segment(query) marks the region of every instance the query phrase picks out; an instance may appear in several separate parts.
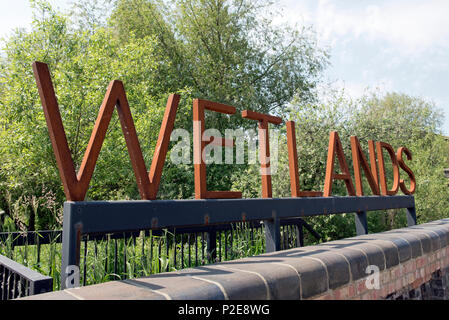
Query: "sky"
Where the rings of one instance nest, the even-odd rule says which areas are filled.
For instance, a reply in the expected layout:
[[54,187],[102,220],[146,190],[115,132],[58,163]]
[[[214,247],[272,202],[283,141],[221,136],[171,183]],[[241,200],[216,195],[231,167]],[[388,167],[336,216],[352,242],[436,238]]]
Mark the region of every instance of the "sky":
[[361,96],[367,88],[373,89],[378,88],[384,92],[396,91],[423,98],[434,103],[445,114],[445,121],[442,128],[445,135],[449,135],[449,6],[449,1],[444,0],[310,0],[280,0],[281,4],[284,9],[284,21],[292,24],[297,23],[301,25],[314,27],[321,46],[330,48],[331,65],[326,72],[327,79],[335,82],[337,86],[342,87],[353,97]]
[[[293,25],[304,26],[312,26],[316,32],[320,46],[327,48],[331,56],[330,61],[331,65],[326,70],[323,78],[337,87],[342,88],[352,97],[357,98],[368,89],[378,89],[384,92],[391,91],[401,92],[434,102],[445,114],[445,121],[442,129],[445,134],[449,135],[449,54],[449,1],[444,0],[306,0],[278,0],[277,5],[284,10],[279,20]],[[16,27],[30,28],[32,13],[28,0],[0,0],[0,37],[5,37]],[[50,0],[51,4],[62,9],[68,9],[73,0]]]

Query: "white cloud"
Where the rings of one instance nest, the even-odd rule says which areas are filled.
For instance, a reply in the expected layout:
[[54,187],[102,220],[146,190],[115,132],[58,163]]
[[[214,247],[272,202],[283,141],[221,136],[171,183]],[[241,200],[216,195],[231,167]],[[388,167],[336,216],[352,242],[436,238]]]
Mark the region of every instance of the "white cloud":
[[318,0],[314,24],[322,38],[334,44],[348,38],[362,38],[367,41],[385,40],[393,46],[411,54],[422,52],[434,46],[449,47],[449,20],[447,15],[449,11],[449,1],[443,0],[414,1],[410,0],[404,1],[387,2],[362,6],[352,7],[343,4],[336,1]]
[[[446,113],[446,120],[443,129],[449,135],[449,92],[446,85],[449,81],[449,0],[279,0],[287,8],[284,20],[293,25],[297,23],[308,26],[312,25],[317,32],[319,44],[323,47],[330,47],[331,65],[325,72],[325,78],[331,83],[333,88],[342,89],[353,98],[359,97],[365,93],[367,88],[380,92],[393,91],[402,92],[434,101]],[[323,87],[323,93],[330,89]]]
[[[27,30],[31,30],[32,15],[33,11],[30,5],[30,0],[0,0],[0,8],[3,8],[5,10],[0,11],[0,37],[8,37],[12,33],[14,29],[18,28],[22,28]],[[48,0],[54,9],[61,9],[63,10],[69,8],[71,5],[72,0]]]

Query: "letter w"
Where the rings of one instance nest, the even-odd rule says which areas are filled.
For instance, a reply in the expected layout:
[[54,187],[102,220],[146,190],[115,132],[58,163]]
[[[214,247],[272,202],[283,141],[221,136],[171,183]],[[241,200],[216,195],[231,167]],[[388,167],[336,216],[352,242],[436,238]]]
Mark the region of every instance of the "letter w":
[[68,201],[83,201],[87,192],[104,139],[115,107],[117,107],[118,114],[136,179],[141,198],[145,200],[151,200],[156,198],[173,127],[180,97],[174,94],[170,95],[168,100],[149,174],[147,171],[124,88],[123,83],[117,80],[110,82],[109,86],[102,104],[84,156],[78,173],[75,172],[75,168],[68,144],[52,82],[48,66],[40,62],[34,62],[33,68],[48,127],[49,133],[66,196]]

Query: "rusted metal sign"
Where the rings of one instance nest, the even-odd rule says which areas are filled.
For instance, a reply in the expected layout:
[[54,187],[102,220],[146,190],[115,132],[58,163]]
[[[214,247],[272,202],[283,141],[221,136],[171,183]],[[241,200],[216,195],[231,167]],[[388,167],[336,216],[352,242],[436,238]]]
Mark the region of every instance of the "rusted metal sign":
[[[72,201],[84,201],[91,178],[115,107],[118,113],[141,198],[146,201],[156,199],[180,97],[174,94],[169,97],[149,173],[146,167],[123,85],[121,81],[111,81],[102,104],[87,148],[78,173],[75,172],[75,168],[68,144],[48,66],[40,62],[34,62],[33,68],[48,127],[49,133],[67,200]],[[407,155],[407,161],[412,159],[411,152],[405,147],[401,147],[395,152],[392,146],[384,142],[368,141],[369,163],[356,136],[351,137],[351,146],[355,180],[355,188],[348,166],[340,139],[337,132],[330,132],[324,191],[300,191],[295,126],[293,121],[286,122],[291,190],[291,197],[331,197],[333,180],[344,180],[349,196],[363,196],[362,179],[362,168],[374,195],[396,195],[400,189],[406,195],[414,194],[416,187],[415,177],[412,171],[405,163],[403,154]],[[242,193],[234,191],[208,191],[206,181],[206,164],[202,156],[205,148],[209,144],[233,148],[235,142],[224,139],[204,138],[205,124],[205,110],[231,115],[237,113],[234,107],[211,101],[197,99],[193,101],[194,141],[194,161],[195,199],[231,199],[242,198]],[[279,125],[283,122],[281,118],[244,109],[241,116],[246,119],[258,121],[259,145],[259,158],[261,166],[262,198],[272,198],[272,189],[270,159],[270,147],[268,123]],[[388,189],[383,151],[388,153],[393,169],[393,181],[391,189]],[[410,187],[406,187],[404,180],[400,178],[400,168],[408,175]],[[334,165],[336,159],[340,168],[340,173],[336,173]]]

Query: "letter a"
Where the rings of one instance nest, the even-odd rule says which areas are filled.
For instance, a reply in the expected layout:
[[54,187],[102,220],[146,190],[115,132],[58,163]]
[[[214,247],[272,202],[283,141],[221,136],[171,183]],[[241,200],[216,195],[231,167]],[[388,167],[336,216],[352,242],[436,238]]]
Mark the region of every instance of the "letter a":
[[[346,160],[344,154],[343,150],[342,145],[337,132],[333,131],[330,135],[328,154],[325,179],[324,192],[323,196],[327,197],[331,196],[332,192],[332,184],[334,179],[344,180],[347,189],[350,196],[355,196],[355,192],[351,177]],[[338,174],[334,173],[334,168],[335,154],[337,156],[342,173]]]

